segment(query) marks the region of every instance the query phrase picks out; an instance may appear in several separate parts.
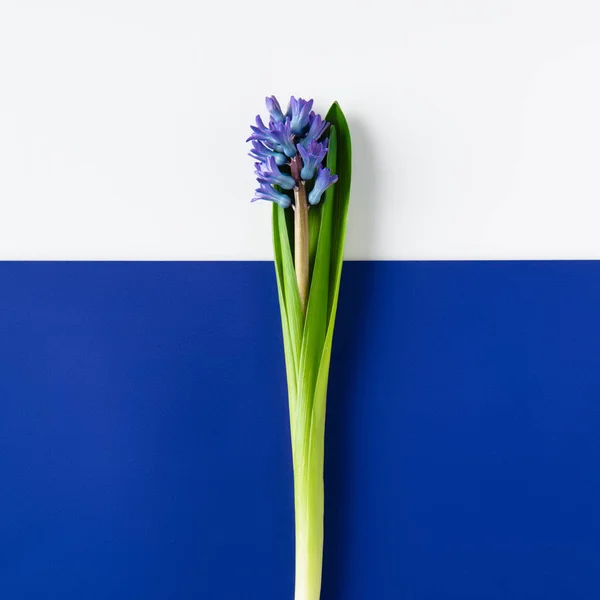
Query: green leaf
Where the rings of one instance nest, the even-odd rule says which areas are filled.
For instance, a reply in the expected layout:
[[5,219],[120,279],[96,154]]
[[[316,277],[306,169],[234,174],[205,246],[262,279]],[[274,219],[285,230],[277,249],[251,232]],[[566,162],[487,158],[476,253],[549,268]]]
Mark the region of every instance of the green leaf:
[[[302,426],[299,426],[298,435],[305,435],[304,441],[296,440],[300,443],[304,443],[306,455],[308,455],[308,439],[313,408],[312,403],[327,328],[332,232],[332,221],[334,206],[332,194],[326,194],[322,203],[320,225],[317,245],[303,334],[298,375],[298,397],[304,401],[297,403],[296,414],[297,424],[304,423],[306,427],[301,433]],[[330,133],[327,167],[335,173],[337,141],[336,130],[332,125]]]
[[324,200],[332,205],[333,218],[331,236],[331,260],[329,280],[329,297],[327,329],[321,353],[313,400],[308,462],[315,477],[322,477],[323,470],[326,400],[333,336],[341,279],[348,209],[350,196],[351,170],[351,140],[347,120],[336,101],[327,114],[326,119],[337,134],[337,149],[336,171],[339,181],[330,189],[332,194]]
[[290,409],[290,426],[293,433],[295,429],[295,407],[297,403],[297,393],[298,369],[302,337],[303,318],[298,289],[296,280],[289,233],[286,221],[285,211],[280,207],[274,204],[273,209],[273,233],[275,266],[282,324]]
[[281,318],[287,379],[288,385],[288,390],[296,392],[296,368],[291,349],[289,327],[284,295],[283,268],[281,246],[278,221],[277,206],[273,205],[273,232],[274,260],[276,275],[278,294]]
[[[332,189],[332,194],[334,198],[334,205],[330,286],[329,309],[329,322],[332,327],[335,320],[341,279],[350,193],[352,169],[352,158],[351,137],[347,121],[338,103],[334,101],[325,118],[337,130],[337,154],[336,173],[338,177],[338,181]],[[333,335],[333,328],[330,334]]]

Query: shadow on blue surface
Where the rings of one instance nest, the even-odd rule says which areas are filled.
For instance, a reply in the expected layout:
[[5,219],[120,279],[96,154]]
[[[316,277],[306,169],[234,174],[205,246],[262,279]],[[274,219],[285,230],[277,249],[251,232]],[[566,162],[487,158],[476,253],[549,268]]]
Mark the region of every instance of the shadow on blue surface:
[[[0,596],[3,600],[44,599],[291,599],[293,586],[293,501],[284,374],[273,271],[270,263],[1,263],[0,272]],[[600,557],[600,262],[359,263],[345,265],[330,385],[326,466],[326,541],[323,600],[590,599],[600,597],[597,567]]]

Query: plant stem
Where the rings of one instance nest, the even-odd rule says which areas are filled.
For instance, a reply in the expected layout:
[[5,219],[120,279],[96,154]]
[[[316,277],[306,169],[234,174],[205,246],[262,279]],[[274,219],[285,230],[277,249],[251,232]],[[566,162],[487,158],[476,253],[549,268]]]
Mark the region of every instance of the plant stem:
[[294,188],[295,208],[294,214],[295,230],[295,251],[294,255],[295,263],[295,269],[303,315],[306,315],[306,311],[309,291],[309,240],[308,217],[308,205],[304,181],[300,181],[298,185]]
[[323,506],[324,494],[322,474],[305,464],[295,479],[296,543],[295,566],[295,591],[294,600],[319,600],[321,587],[323,550]]

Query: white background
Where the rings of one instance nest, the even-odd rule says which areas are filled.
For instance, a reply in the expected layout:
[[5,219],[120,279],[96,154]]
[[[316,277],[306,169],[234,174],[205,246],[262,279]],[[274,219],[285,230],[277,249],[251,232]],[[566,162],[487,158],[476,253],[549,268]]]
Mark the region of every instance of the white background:
[[354,178],[346,257],[356,259],[600,258],[600,3],[595,0],[414,0],[394,1],[290,0],[274,2],[179,0],[94,0],[60,1],[0,0],[0,259],[271,259],[270,204],[249,202],[254,190],[253,164],[244,141],[266,94],[312,96],[323,113],[336,98],[349,118],[354,144]]

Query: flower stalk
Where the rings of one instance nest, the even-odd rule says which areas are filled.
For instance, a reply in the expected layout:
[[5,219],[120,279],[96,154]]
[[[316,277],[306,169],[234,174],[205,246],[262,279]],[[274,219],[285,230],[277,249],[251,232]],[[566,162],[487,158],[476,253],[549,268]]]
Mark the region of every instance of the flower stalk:
[[305,315],[307,306],[309,290],[309,243],[308,206],[305,182],[300,181],[299,185],[294,188],[294,234],[295,250],[294,254],[295,264],[295,269],[301,305],[303,315]]

